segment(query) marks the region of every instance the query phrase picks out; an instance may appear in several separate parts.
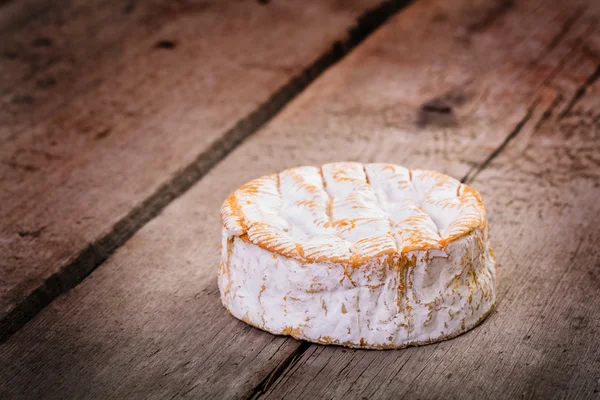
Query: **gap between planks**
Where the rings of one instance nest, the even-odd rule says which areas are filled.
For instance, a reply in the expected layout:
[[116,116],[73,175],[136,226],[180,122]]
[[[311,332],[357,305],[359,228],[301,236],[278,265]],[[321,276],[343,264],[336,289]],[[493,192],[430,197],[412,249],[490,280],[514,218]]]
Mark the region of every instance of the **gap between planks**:
[[328,68],[335,64],[393,15],[411,3],[411,0],[388,0],[361,15],[354,26],[349,29],[345,39],[337,42],[308,67],[271,95],[269,99],[240,121],[195,158],[193,162],[182,169],[175,177],[168,181],[116,223],[107,234],[87,245],[74,259],[58,272],[52,275],[0,320],[0,344],[4,342],[22,327],[55,298],[73,288],[114,253],[120,247],[147,223],[157,216],[169,204],[184,193],[211,170],[215,165],[251,135],[262,127]]
[[294,367],[294,366],[308,349],[314,344],[306,341],[300,341],[300,345],[282,362],[269,373],[266,376],[250,393],[246,398],[249,400],[253,400],[258,399],[283,375],[285,371]]

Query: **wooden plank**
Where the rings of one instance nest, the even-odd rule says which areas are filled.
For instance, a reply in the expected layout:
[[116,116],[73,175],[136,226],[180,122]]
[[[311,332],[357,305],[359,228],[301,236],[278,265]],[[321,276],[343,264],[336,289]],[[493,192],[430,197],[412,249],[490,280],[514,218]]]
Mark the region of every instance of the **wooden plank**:
[[[311,346],[267,393],[263,398],[418,398],[422,399],[539,398],[597,398],[600,391],[600,349],[600,319],[597,311],[600,306],[600,282],[598,273],[600,258],[598,228],[600,210],[596,200],[600,194],[598,132],[596,108],[578,106],[565,122],[552,126],[549,122],[536,129],[525,153],[517,147],[523,144],[519,137],[474,180],[473,184],[480,189],[490,209],[497,255],[500,267],[500,294],[496,312],[479,328],[454,340],[421,348],[412,348],[397,352],[375,353]],[[596,85],[594,104],[600,97],[600,86]],[[559,164],[560,168],[547,173],[547,167]],[[534,131],[533,122],[525,130]]]
[[300,4],[247,2],[240,3],[179,1],[119,2],[67,0],[63,7],[54,1],[49,9],[41,8],[34,19],[3,35],[0,89],[5,107],[0,110],[0,239],[0,275],[0,342],[56,296],[74,286],[162,208],[196,181],[218,160],[277,111],[306,84],[404,3],[400,1],[361,0],[347,4],[325,4],[317,0]]
[[454,340],[434,345],[395,352],[376,353],[312,346],[281,378],[263,398],[281,398],[321,397],[330,398],[521,398],[597,398],[600,391],[600,349],[600,319],[597,311],[600,306],[599,254],[600,242],[598,232],[600,209],[596,201],[600,192],[598,126],[596,121],[600,86],[597,82],[586,99],[560,122],[553,120],[536,128],[532,122],[524,129],[533,136],[524,142],[520,136],[474,180],[473,184],[480,188],[491,210],[496,210],[491,215],[501,277],[500,294],[496,312],[481,327]]
[[[261,398],[417,398],[421,399],[542,398],[598,398],[600,391],[600,283],[600,236],[598,232],[600,209],[597,200],[600,195],[600,130],[598,108],[600,104],[600,33],[597,23],[598,10],[588,9],[557,45],[556,54],[566,54],[553,74],[540,89],[527,117],[510,138],[490,160],[486,168],[476,167],[468,177],[480,191],[488,207],[500,276],[500,291],[497,309],[482,326],[454,340],[421,348],[411,348],[396,352],[369,352],[312,345]],[[534,88],[537,84],[523,80],[497,82],[507,94],[504,102],[511,101],[515,92]],[[509,132],[504,125],[494,123],[488,129]]]
[[[559,82],[574,40],[581,33],[572,9],[518,3],[511,11],[482,4],[423,1],[411,5],[335,67],[323,75],[264,128],[231,153],[190,190],[134,236],[114,256],[69,293],[54,302],[0,348],[0,363],[12,366],[0,372],[1,397],[98,397],[236,397],[259,396],[264,390],[274,397],[288,390],[291,396],[344,393],[352,384],[358,390],[373,380],[388,395],[399,389],[390,371],[399,371],[410,353],[415,364],[402,379],[407,384],[432,360],[442,360],[442,355],[431,353],[441,344],[395,352],[359,352],[337,347],[307,346],[291,339],[275,338],[233,319],[218,305],[216,279],[219,239],[219,206],[229,192],[253,177],[297,164],[316,164],[339,159],[394,162],[413,167],[433,168],[459,177],[475,175],[481,164],[495,165],[494,150],[529,121],[537,123],[554,100],[542,96],[549,82]],[[587,81],[589,64],[575,58],[583,73],[564,81],[564,96],[576,92],[572,84]],[[330,358],[345,361],[338,365],[320,357],[317,364],[308,364],[306,357],[316,351],[329,352]],[[469,349],[468,335],[447,343],[455,345],[453,356]],[[375,370],[369,370],[369,379],[359,380],[366,365],[358,362],[363,359],[391,380],[378,379]],[[492,199],[490,214],[495,222],[497,209]],[[439,106],[440,102],[450,103],[450,112]],[[472,333],[487,331],[490,322]],[[585,33],[590,25],[586,22],[580,25]]]

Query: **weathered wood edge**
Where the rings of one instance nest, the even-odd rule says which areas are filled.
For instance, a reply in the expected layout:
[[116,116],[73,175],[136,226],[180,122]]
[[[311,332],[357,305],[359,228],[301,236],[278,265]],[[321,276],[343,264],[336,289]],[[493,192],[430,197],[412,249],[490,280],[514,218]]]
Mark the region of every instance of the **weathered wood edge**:
[[149,197],[116,223],[109,232],[83,249],[75,258],[56,273],[51,276],[39,287],[26,297],[10,312],[0,319],[0,345],[55,298],[73,288],[111,255],[149,221],[159,214],[168,204],[184,193],[222,159],[253,133],[259,129],[324,71],[339,61],[346,54],[359,44],[379,26],[395,13],[409,4],[411,0],[389,0],[363,14],[349,31],[345,39],[337,42],[314,62],[277,91],[265,102],[249,115],[241,120],[208,148],[196,157],[193,163],[184,168],[171,180],[164,184]]

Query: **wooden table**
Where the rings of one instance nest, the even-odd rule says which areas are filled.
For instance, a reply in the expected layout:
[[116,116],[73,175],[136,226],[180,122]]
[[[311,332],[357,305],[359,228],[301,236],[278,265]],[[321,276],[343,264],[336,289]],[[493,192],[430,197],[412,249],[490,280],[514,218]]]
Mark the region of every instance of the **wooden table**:
[[[0,399],[62,398],[420,398],[467,399],[498,398],[600,398],[600,2],[497,0],[337,1],[60,0],[0,0],[0,366]],[[499,298],[496,309],[481,326],[453,340],[395,351],[365,351],[306,343],[265,333],[232,318],[220,304],[216,279],[219,254],[220,204],[231,191],[252,178],[293,166],[341,160],[383,161],[448,173],[479,190],[486,202],[499,269]]]

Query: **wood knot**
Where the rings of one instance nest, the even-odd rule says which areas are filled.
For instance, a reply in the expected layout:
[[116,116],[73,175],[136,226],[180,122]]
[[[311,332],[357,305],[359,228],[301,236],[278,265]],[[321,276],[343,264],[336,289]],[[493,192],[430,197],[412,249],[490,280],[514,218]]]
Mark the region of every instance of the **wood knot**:
[[160,40],[155,44],[155,48],[162,49],[168,49],[168,50],[176,48],[176,44],[174,41],[168,40]]
[[433,126],[443,127],[454,126],[458,124],[454,111],[455,107],[460,107],[469,101],[474,95],[473,91],[467,87],[460,87],[451,90],[422,104],[418,112],[417,123],[418,127]]
[[444,127],[447,126],[453,126],[457,124],[456,118],[455,118],[451,104],[443,98],[437,98],[423,103],[418,112],[417,124],[419,127],[434,126]]
[[423,111],[439,113],[445,114],[452,113],[452,108],[447,102],[442,99],[435,99],[425,103],[420,107]]

